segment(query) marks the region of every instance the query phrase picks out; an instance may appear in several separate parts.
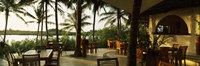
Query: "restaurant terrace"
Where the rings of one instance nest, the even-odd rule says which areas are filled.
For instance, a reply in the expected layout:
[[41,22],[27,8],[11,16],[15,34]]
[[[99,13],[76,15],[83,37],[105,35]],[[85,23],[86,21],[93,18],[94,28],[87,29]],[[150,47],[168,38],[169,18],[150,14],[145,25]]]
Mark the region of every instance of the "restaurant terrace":
[[[3,32],[3,37],[0,43],[0,53],[1,57],[0,62],[0,66],[183,66],[199,66],[200,58],[200,1],[198,0],[35,0],[0,0],[0,8],[1,12],[5,12],[5,28]],[[29,40],[16,42],[16,44],[9,44],[6,41],[7,31],[8,33],[7,26],[9,23],[9,17],[11,12],[15,14],[26,23],[37,23],[38,25],[37,35],[35,40]],[[65,15],[70,19],[66,19],[64,23],[59,23],[59,18],[63,11],[60,4],[65,5],[65,8],[71,8],[72,14]],[[101,26],[104,27],[102,30],[95,30],[95,23],[97,23],[96,19],[100,19],[100,21],[107,22],[104,24],[110,24],[110,27]],[[86,21],[86,19],[90,19],[84,11],[86,7],[90,8],[94,14],[92,17],[94,19],[92,23]],[[51,16],[55,17],[55,21],[50,24],[55,24],[55,30],[48,30],[48,19]],[[23,9],[24,6],[33,6],[36,15],[32,15],[32,14]],[[85,33],[82,27],[92,25],[93,30]],[[69,33],[71,29],[75,29],[74,39],[69,39]],[[26,21],[26,19],[23,19],[22,15],[24,16],[28,16],[33,19],[36,21]],[[101,14],[102,18],[96,17],[100,10],[106,12]],[[54,14],[48,14],[48,8],[53,8]],[[58,28],[60,26],[66,26],[62,30]],[[37,7],[35,7],[31,4],[36,4],[37,2]],[[45,31],[43,31],[43,25],[45,25]],[[54,39],[50,36],[55,35]],[[64,32],[62,35],[61,32],[63,30]],[[55,34],[51,34],[52,31]],[[63,35],[63,37],[59,36]]]

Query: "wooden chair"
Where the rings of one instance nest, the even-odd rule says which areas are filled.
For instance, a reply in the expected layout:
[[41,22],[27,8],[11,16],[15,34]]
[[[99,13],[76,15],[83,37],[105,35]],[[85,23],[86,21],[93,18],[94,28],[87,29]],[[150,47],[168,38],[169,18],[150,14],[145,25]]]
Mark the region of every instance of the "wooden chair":
[[175,59],[175,54],[176,56],[179,46],[179,44],[173,44],[172,48],[171,49],[172,51],[170,55],[170,59],[169,57],[171,63],[174,63]]
[[97,59],[97,66],[119,66],[118,58],[100,58],[102,59]]
[[110,48],[111,48],[111,45],[110,40],[107,40],[107,47]]
[[158,66],[175,66],[175,65],[162,61],[159,61]]
[[22,55],[23,63],[22,61],[23,66],[40,66],[40,55],[38,54],[33,54],[29,55]]
[[178,50],[176,55],[175,56],[176,62],[175,60],[176,66],[178,62],[180,66],[182,65],[182,60],[184,60],[184,66],[186,66],[186,53],[188,46],[180,46]]
[[93,46],[95,50],[95,53],[97,53],[98,47],[98,42],[96,41]]
[[97,52],[98,46],[98,42],[96,40],[95,42],[91,42],[89,45],[91,46],[89,48],[91,53],[93,53],[93,49],[94,50],[96,54]]
[[144,53],[143,55],[144,50],[143,49],[138,47],[137,49],[136,47],[136,55],[137,59],[142,60],[138,63],[141,63],[141,66],[143,66],[145,62],[145,58],[146,60],[145,55]]
[[127,55],[128,46],[128,42],[126,41],[124,41],[123,44],[123,49],[124,55]]
[[48,66],[59,66],[60,64],[60,57],[62,52],[60,51],[62,51],[59,45],[60,44],[57,44],[53,45],[53,54],[50,60],[50,62]]
[[118,40],[116,40],[116,51],[118,55],[120,52],[123,53],[121,45],[121,42]]
[[168,50],[169,52],[169,47],[160,47],[160,55],[159,59],[162,61],[169,63],[169,55]]

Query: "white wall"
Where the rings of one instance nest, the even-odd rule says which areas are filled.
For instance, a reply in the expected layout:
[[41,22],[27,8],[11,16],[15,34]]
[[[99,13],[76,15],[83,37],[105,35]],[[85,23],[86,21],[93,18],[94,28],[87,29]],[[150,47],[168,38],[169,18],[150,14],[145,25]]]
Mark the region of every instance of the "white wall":
[[187,45],[188,47],[187,54],[196,54],[196,50],[195,37],[196,31],[198,32],[200,31],[197,31],[198,27],[196,29],[197,23],[196,25],[195,19],[199,21],[200,21],[200,7],[195,7],[193,8],[188,8],[182,9],[172,10],[168,12],[157,14],[152,15],[150,16],[149,31],[151,36],[155,31],[156,23],[157,25],[159,21],[163,18],[170,15],[176,15],[180,17],[186,22],[188,29],[188,31],[189,35],[172,35],[176,38],[173,41],[173,42],[169,42],[168,44],[170,44],[167,46],[171,46],[174,42],[176,43],[180,44],[181,45]]

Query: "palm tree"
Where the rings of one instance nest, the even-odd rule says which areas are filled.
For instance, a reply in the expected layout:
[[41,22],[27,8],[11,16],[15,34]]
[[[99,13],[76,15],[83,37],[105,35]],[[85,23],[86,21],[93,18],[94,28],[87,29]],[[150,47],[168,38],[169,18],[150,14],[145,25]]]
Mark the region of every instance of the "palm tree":
[[[48,6],[48,5],[52,7],[53,7],[51,3],[53,3],[53,1],[51,0],[45,0],[45,16],[48,16],[48,11],[47,13],[48,9],[47,10]],[[48,29],[48,18],[45,19],[46,23],[45,21],[46,29],[46,39],[48,43],[48,34],[49,36]]]
[[[76,27],[78,26],[76,26],[77,20],[76,16],[77,18],[77,13],[76,15],[77,11],[74,12],[70,14],[69,12],[68,15],[68,19],[65,19],[65,22],[60,24],[61,26],[65,26],[65,27],[61,29],[65,30],[70,31],[74,29],[75,29],[77,33]],[[83,16],[81,20],[82,20],[81,25],[81,27],[84,27],[91,24],[90,22],[86,22],[87,19],[91,17],[90,16],[83,14],[81,15]],[[75,8],[74,10],[76,10]],[[82,31],[82,28],[81,29]]]
[[101,8],[103,8],[105,3],[100,0],[91,0],[93,3],[93,36],[92,37],[94,38],[92,38],[94,42],[95,29],[96,17],[96,12]]
[[111,25],[113,25],[117,22],[118,29],[117,34],[118,34],[118,38],[120,38],[120,36],[119,36],[121,33],[121,27],[122,23],[120,22],[125,22],[125,24],[128,20],[128,15],[127,17],[128,14],[123,10],[118,9],[120,8],[116,8],[112,7],[110,11],[105,13],[101,13],[103,14],[99,15],[104,17],[100,19],[100,22],[106,22],[105,25],[106,26],[110,24]]
[[[36,40],[37,45],[38,43],[38,37],[39,33],[40,23],[44,21],[44,18],[48,18],[52,16],[53,15],[49,15],[44,17],[44,13],[45,13],[40,4],[37,8],[33,7],[34,11],[34,14],[33,14],[29,12],[26,13],[26,16],[28,16],[33,19],[35,20],[31,21],[27,21],[27,23],[38,23],[37,35]],[[51,22],[47,21],[49,22],[47,23],[53,23]]]
[[[80,47],[81,43],[80,45],[81,37],[81,19],[82,15],[80,14],[82,14],[82,10],[87,7],[89,7],[86,5],[90,5],[91,1],[90,3],[90,0],[69,0],[67,4],[66,2],[65,5],[67,5],[69,7],[73,6],[73,4],[76,4],[77,10],[77,14],[76,12],[77,16],[77,21],[76,26],[77,24],[76,31],[77,29],[76,36],[76,48],[74,54],[76,56],[81,56],[82,55],[81,52],[81,48]],[[64,3],[64,0],[60,0],[63,1]]]
[[[81,22],[77,20],[81,20],[76,17],[80,16],[77,14],[77,9],[74,13],[70,14],[68,14],[69,19],[65,19],[65,23],[62,23],[59,25],[66,26],[62,29],[71,31],[73,29],[77,30],[76,31],[76,38],[77,40],[76,41],[81,41],[80,40],[81,36],[80,38],[78,35],[81,29],[82,30],[81,26],[82,27],[83,27],[87,25],[88,25],[92,24],[90,22],[86,22],[86,19],[91,18],[89,16],[82,14],[83,18],[82,16]],[[81,56],[82,54],[81,53],[80,46],[80,42],[79,43],[77,42],[76,45],[76,50],[74,55],[77,56]]]
[[1,10],[5,11],[5,13],[6,19],[5,17],[6,21],[5,24],[5,28],[3,41],[5,44],[7,30],[8,20],[9,12],[15,12],[15,15],[25,22],[25,20],[18,14],[21,13],[22,13],[26,10],[24,9],[23,8],[23,7],[31,4],[34,3],[34,0],[18,0],[20,1],[16,0],[2,0],[2,3],[0,3],[1,7],[0,6]]
[[25,9],[23,9],[24,6],[32,4],[34,0],[18,0],[20,1],[16,0],[1,0],[0,5],[0,9],[1,11],[5,11],[5,14],[6,18],[5,16],[6,21],[5,24],[5,28],[3,42],[0,42],[1,46],[0,48],[2,53],[3,53],[6,59],[8,60],[8,62],[9,66],[11,66],[10,63],[11,62],[7,59],[9,59],[9,52],[10,54],[9,49],[10,51],[9,45],[5,43],[7,31],[8,20],[9,12],[14,12],[17,17],[18,17],[25,22],[25,20],[18,14],[23,13],[24,13]]

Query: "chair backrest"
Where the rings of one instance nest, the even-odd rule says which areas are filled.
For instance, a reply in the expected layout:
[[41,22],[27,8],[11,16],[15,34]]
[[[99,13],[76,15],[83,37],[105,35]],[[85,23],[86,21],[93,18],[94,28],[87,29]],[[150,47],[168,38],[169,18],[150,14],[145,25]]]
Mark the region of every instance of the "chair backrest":
[[176,66],[174,65],[166,62],[160,61],[159,61],[158,66]]
[[40,55],[38,54],[32,54],[30,55],[22,55],[23,62],[23,66],[40,66]]
[[176,54],[176,53],[179,48],[179,44],[173,44],[172,49],[172,53],[173,55]]
[[118,58],[100,58],[102,59],[97,59],[97,66],[119,66]]
[[179,44],[173,44],[172,48],[179,48]]
[[45,46],[36,46],[36,50],[44,50],[48,47]]
[[52,45],[53,51],[57,51],[61,49],[61,46],[58,44],[56,43]]
[[121,44],[119,43],[122,43],[118,40],[116,40],[116,49],[121,49]]
[[110,40],[107,40],[107,45],[110,49]]
[[165,62],[169,62],[169,57],[168,50],[169,52],[169,47],[160,47],[160,60],[161,60]]
[[186,55],[186,53],[188,46],[180,46],[178,52],[178,54],[181,56],[178,58],[182,59],[185,59]]
[[143,52],[142,48],[136,48],[136,55],[137,59],[143,59]]

